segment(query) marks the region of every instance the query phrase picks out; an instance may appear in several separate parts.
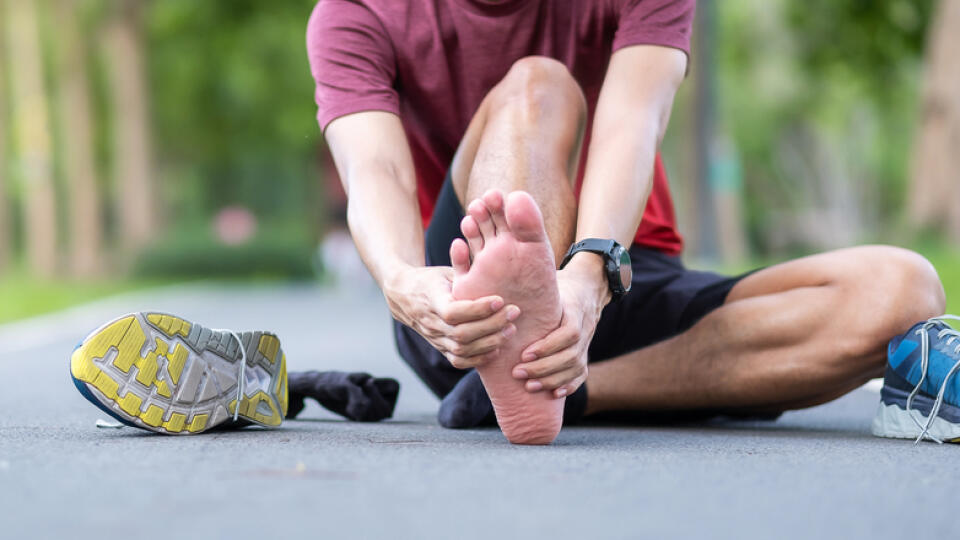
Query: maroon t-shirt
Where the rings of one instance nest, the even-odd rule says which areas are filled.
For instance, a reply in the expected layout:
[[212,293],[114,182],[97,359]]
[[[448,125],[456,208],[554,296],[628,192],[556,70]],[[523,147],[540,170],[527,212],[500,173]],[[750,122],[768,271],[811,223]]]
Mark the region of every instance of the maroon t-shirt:
[[[499,2],[465,0],[320,0],[313,11],[307,30],[307,49],[316,87],[315,96],[321,130],[337,117],[356,112],[374,110],[392,112],[400,117],[410,144],[418,181],[418,196],[424,227],[429,223],[446,171],[474,113],[489,90],[503,78],[516,60],[531,55],[549,56],[565,64],[585,92],[591,119],[611,54],[622,47],[640,44],[654,44],[688,51],[695,0],[506,0]],[[653,185],[635,243],[677,255],[682,249],[664,168],[658,154],[655,164]],[[583,167],[581,163],[576,192],[582,182]]]

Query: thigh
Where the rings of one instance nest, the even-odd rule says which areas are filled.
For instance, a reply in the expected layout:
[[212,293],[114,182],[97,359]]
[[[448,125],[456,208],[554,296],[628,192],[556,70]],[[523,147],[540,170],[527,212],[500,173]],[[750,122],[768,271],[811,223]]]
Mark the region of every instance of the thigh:
[[[748,298],[778,293],[805,287],[818,287],[843,283],[858,279],[857,276],[869,275],[873,278],[883,275],[886,270],[897,263],[895,252],[904,250],[882,246],[860,246],[811,255],[778,264],[757,271],[740,282],[730,291],[728,301],[732,302]],[[866,284],[873,280],[861,280]]]
[[589,350],[589,358],[591,362],[609,359],[662,341],[685,331],[710,312],[724,304],[730,291],[749,274],[731,277],[709,272],[691,270],[684,267],[679,257],[669,256],[654,250],[633,246],[630,251],[633,270],[633,278],[630,292],[618,302],[609,304],[603,312]]

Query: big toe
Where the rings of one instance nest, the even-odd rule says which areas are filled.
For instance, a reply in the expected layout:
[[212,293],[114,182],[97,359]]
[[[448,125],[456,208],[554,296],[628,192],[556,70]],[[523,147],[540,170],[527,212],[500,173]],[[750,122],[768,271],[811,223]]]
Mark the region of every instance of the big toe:
[[525,191],[514,191],[507,196],[505,204],[506,219],[511,231],[518,240],[526,242],[534,242],[547,241],[542,215],[538,206],[531,196]]

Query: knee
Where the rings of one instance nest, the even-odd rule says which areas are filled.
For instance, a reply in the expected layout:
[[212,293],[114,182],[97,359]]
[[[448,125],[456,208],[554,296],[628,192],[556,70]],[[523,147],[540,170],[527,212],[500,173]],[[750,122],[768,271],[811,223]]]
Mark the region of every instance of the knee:
[[891,338],[904,332],[917,322],[943,314],[945,307],[945,292],[935,269],[927,259],[913,251],[889,246],[867,246],[859,249],[855,270],[847,278],[850,284],[846,289],[857,292],[859,305],[860,335],[854,340],[863,348],[871,350],[882,349]]
[[586,117],[587,109],[586,100],[580,87],[565,65],[558,61],[547,57],[531,56],[515,61],[507,74],[491,94],[495,101],[494,110],[511,113],[520,113],[523,117],[536,121],[545,116],[566,113],[575,114],[580,122]]
[[881,273],[881,292],[886,294],[890,299],[887,319],[890,324],[889,332],[895,334],[901,333],[917,322],[943,314],[945,307],[945,293],[941,282],[933,265],[921,255],[909,250],[887,246],[875,246],[874,263],[886,267]]

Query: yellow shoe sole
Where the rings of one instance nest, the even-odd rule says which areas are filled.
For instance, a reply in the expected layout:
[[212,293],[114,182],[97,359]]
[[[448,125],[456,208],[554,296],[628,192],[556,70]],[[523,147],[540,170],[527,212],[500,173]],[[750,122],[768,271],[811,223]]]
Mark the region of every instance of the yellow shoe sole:
[[284,419],[288,404],[286,362],[277,336],[263,331],[236,333],[242,343],[229,331],[211,330],[169,314],[140,312],[123,316],[107,323],[88,335],[72,353],[70,367],[74,382],[81,394],[110,415],[128,425],[164,434],[191,434],[203,432],[233,419],[242,359],[241,344],[246,354],[243,393],[239,406],[238,418],[264,426],[279,426]]

